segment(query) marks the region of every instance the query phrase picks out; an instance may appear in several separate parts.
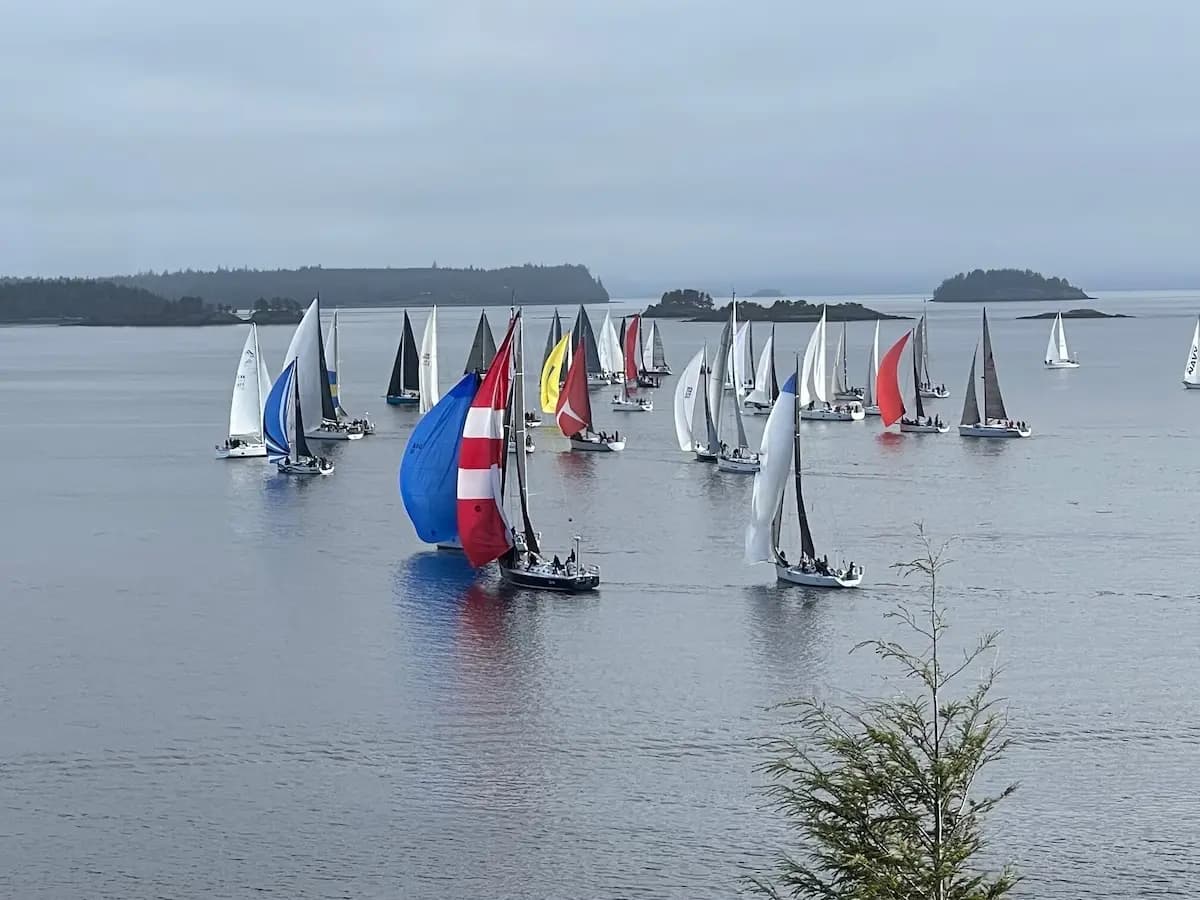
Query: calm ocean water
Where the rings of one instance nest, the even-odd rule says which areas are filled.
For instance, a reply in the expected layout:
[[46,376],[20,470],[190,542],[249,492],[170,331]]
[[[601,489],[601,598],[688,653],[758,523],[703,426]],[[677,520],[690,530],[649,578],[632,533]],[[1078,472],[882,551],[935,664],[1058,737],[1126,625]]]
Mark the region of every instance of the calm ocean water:
[[[1067,322],[1081,370],[1049,373],[1040,367],[1050,323],[1014,321],[1037,306],[1011,303],[990,310],[1000,378],[1010,413],[1033,424],[1032,440],[995,443],[881,433],[877,422],[806,424],[806,487],[819,551],[866,563],[865,589],[835,595],[776,588],[770,568],[742,563],[742,532],[752,481],[691,462],[674,446],[669,379],[652,414],[617,417],[597,395],[597,424],[629,435],[624,455],[576,456],[546,427],[531,462],[536,522],[551,545],[578,531],[606,582],[594,597],[511,595],[417,542],[396,493],[396,467],[416,413],[385,407],[383,394],[400,329],[399,310],[343,312],[341,381],[348,408],[375,416],[377,436],[335,448],[335,475],[298,484],[258,461],[216,462],[242,329],[0,328],[0,420],[4,433],[3,625],[0,629],[0,895],[25,898],[277,897],[729,898],[789,837],[762,799],[754,739],[779,728],[771,704],[805,694],[835,698],[900,690],[854,642],[889,632],[883,615],[896,600],[918,596],[888,565],[915,555],[914,521],[939,538],[957,537],[943,595],[958,640],[1000,627],[1001,693],[1009,699],[1014,749],[989,778],[1022,786],[990,822],[991,859],[1014,861],[1028,878],[1018,895],[1033,898],[1196,896],[1200,810],[1193,782],[1200,765],[1200,593],[1196,544],[1200,395],[1179,385],[1200,294],[1106,294],[1092,305],[1137,319]],[[978,336],[978,306],[930,305],[932,371],[953,393],[935,409],[957,423],[970,355]],[[442,382],[448,387],[464,359],[478,310],[441,310]],[[664,322],[665,347],[676,372],[720,326]],[[849,327],[852,382],[863,381],[870,324]],[[540,359],[550,309],[528,310],[527,346]],[[259,332],[274,371],[292,333],[289,326]],[[781,368],[811,326],[779,326]],[[919,313],[918,298],[867,299],[885,312]],[[907,326],[884,322],[884,347]]]

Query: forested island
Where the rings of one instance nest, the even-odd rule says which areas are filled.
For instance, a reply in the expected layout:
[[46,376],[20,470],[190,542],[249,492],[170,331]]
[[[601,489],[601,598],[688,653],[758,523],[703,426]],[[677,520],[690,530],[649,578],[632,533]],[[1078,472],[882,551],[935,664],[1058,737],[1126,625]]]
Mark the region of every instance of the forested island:
[[[832,304],[811,304],[803,300],[777,300],[768,306],[746,301],[738,301],[737,313],[739,320],[782,323],[787,322],[815,322],[820,319],[822,308],[826,310],[827,322],[888,320],[907,318],[878,312],[855,302]],[[663,293],[659,303],[649,306],[642,315],[651,318],[676,318],[696,322],[723,322],[728,316],[728,305],[717,307],[709,293],[692,289],[679,289]]]
[[275,296],[307,301],[320,294],[323,307],[452,306],[507,306],[515,300],[522,305],[598,303],[610,300],[603,284],[582,265],[541,266],[529,264],[498,269],[446,268],[435,265],[425,268],[330,268],[312,266],[295,269],[262,270],[245,268],[202,271],[153,272],[109,278],[114,283],[140,289],[174,300],[187,296],[215,298],[236,308],[249,308],[258,298]]
[[[1060,313],[1063,319],[1101,319],[1132,318],[1133,316],[1122,314],[1110,314],[1090,308],[1079,308]],[[1048,320],[1056,318],[1059,313],[1055,312],[1045,312],[1032,315],[1016,317],[1019,320]]]
[[[173,301],[142,288],[130,287],[99,279],[25,279],[0,279],[0,324],[53,324],[107,326],[200,326],[244,324],[246,320],[236,315],[232,306],[223,303],[211,304],[196,296],[185,296]],[[289,298],[276,297],[269,300],[260,297],[255,304],[252,320],[260,324],[293,324],[299,322],[303,311],[299,303]]]
[[1003,269],[982,270],[977,269],[969,273],[960,273],[943,281],[933,293],[932,302],[990,302],[1092,300],[1085,292],[1059,277],[1046,277],[1031,270]]

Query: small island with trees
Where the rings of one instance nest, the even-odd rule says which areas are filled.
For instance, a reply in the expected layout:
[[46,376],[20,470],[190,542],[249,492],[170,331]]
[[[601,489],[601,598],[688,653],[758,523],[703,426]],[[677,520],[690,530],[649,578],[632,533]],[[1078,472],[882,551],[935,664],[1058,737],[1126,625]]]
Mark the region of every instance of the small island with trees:
[[781,298],[785,295],[779,289],[769,288],[767,289],[760,289],[755,291],[749,295],[752,298],[756,298],[760,299],[767,298]]
[[998,302],[1083,300],[1092,299],[1085,292],[1059,277],[1046,277],[1032,270],[1002,269],[981,270],[977,269],[969,273],[960,273],[943,281],[934,292],[932,302],[994,303]]
[[[1133,318],[1133,316],[1122,314],[1111,314],[1088,308],[1079,308],[1060,313],[1063,319],[1112,319]],[[1056,311],[1016,317],[1019,320],[1049,320],[1054,319],[1060,314]]]
[[[819,321],[823,307],[829,322],[891,320],[908,318],[879,312],[855,302],[832,304],[811,304],[803,300],[784,300],[780,299],[768,306],[746,301],[738,301],[737,315],[740,320],[778,323]],[[708,293],[692,289],[678,289],[663,293],[659,303],[650,306],[643,312],[644,317],[682,319],[692,322],[722,322],[728,317],[728,305],[716,306]]]

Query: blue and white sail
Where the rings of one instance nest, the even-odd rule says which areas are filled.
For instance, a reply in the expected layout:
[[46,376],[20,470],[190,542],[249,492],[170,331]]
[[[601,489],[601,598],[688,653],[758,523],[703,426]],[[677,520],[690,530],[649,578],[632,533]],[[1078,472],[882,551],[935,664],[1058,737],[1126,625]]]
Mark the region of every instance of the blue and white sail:
[[398,475],[399,492],[409,517],[420,539],[428,543],[448,542],[457,538],[457,492],[459,449],[466,418],[480,383],[479,376],[473,371],[463,376],[414,427],[404,451]]
[[289,437],[289,404],[294,406],[294,385],[296,374],[296,361],[292,360],[284,369],[272,385],[264,406],[263,432],[270,462],[278,462],[287,457],[291,449]]
[[783,386],[767,420],[760,447],[760,469],[754,479],[750,517],[745,536],[745,554],[748,562],[774,561],[775,522],[781,511],[783,498],[793,459],[795,434],[797,378],[793,373]]

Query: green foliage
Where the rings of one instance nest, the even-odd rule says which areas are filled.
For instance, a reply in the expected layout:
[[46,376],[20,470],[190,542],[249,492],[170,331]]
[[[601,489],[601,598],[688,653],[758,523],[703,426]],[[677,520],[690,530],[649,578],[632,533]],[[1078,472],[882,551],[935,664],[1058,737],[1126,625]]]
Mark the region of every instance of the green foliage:
[[960,273],[945,280],[934,292],[932,299],[936,302],[961,301],[997,301],[1053,299],[1088,299],[1084,292],[1060,277],[1048,278],[1031,270],[1003,269],[983,270],[977,269],[967,273]]
[[235,315],[207,305],[199,296],[185,296],[174,302],[144,289],[115,284],[107,280],[73,278],[48,279],[24,278],[0,280],[0,322],[49,321],[123,325],[127,324],[180,325],[237,323]]
[[771,759],[762,768],[771,778],[770,796],[802,837],[801,853],[779,855],[774,875],[751,879],[752,890],[768,897],[813,900],[994,900],[1008,893],[1019,880],[1010,869],[993,874],[978,871],[975,864],[984,843],[981,828],[984,816],[1016,788],[1011,785],[994,794],[981,796],[974,791],[977,774],[1010,745],[1004,734],[1005,716],[990,697],[996,672],[992,667],[970,687],[956,694],[949,687],[967,668],[994,649],[997,633],[990,633],[953,665],[945,666],[939,646],[947,627],[936,593],[945,547],[933,549],[922,530],[923,556],[896,566],[906,575],[922,574],[929,582],[928,603],[917,610],[901,604],[892,614],[928,646],[917,654],[895,641],[877,640],[858,645],[872,650],[881,661],[895,666],[917,689],[911,696],[866,702],[855,708],[804,699],[785,705],[796,713],[790,723],[800,735],[767,742]]

